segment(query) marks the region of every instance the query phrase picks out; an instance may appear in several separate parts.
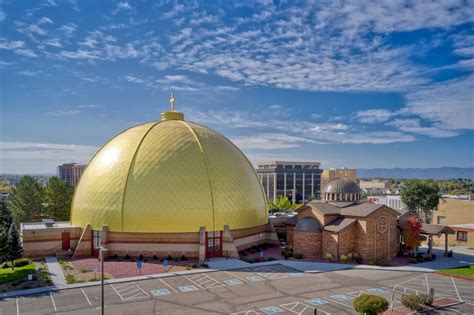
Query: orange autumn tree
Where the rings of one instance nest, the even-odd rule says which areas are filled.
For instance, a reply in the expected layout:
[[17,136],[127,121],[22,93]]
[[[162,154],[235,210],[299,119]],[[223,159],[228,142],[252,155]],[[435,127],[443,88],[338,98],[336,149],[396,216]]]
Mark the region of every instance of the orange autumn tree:
[[420,238],[422,227],[421,223],[415,216],[411,216],[404,224],[402,235],[402,239],[404,243],[412,252],[413,255],[421,243],[421,238]]

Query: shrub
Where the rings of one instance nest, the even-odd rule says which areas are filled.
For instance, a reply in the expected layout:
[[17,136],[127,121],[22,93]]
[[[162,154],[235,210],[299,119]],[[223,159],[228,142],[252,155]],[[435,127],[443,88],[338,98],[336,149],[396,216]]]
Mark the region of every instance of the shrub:
[[299,259],[303,259],[304,258],[303,254],[299,253],[294,253],[294,258]]
[[416,256],[416,258],[423,258],[423,257],[422,253],[417,253]]
[[436,254],[432,254],[431,258],[433,259],[431,260],[436,260],[437,257]]
[[432,261],[433,260],[430,256],[426,256],[422,259],[425,261]]
[[362,257],[358,256],[355,258],[355,261],[359,264],[363,263],[363,261]]
[[68,275],[66,275],[66,280],[67,284],[72,284],[76,283],[76,280],[74,276],[70,274]]
[[273,257],[269,256],[267,260],[270,261],[276,261],[277,259]]
[[391,265],[391,261],[387,259],[385,259],[377,261],[377,265],[382,266],[389,266]]
[[144,257],[143,258],[143,254],[140,254],[138,258],[139,260],[143,261]]
[[363,314],[372,315],[380,314],[387,310],[389,305],[388,301],[384,297],[368,294],[362,294],[353,301],[353,306],[356,311]]
[[418,262],[416,258],[411,258],[407,260],[409,261],[407,262],[414,264],[416,264]]
[[126,254],[125,256],[125,260],[126,258],[127,260],[131,258],[129,254]]
[[422,304],[428,305],[432,305],[433,301],[433,296],[430,296],[432,295],[422,293],[417,296],[419,297]]
[[340,261],[344,263],[348,262],[349,259],[348,258],[346,255],[342,255],[341,254]]
[[447,257],[452,257],[453,255],[453,251],[451,250],[449,250],[447,254]]
[[20,258],[22,259],[15,260],[14,263],[14,267],[20,267],[25,266],[33,262],[30,259],[26,258]]
[[352,253],[348,253],[347,256],[348,261],[352,260],[354,257]]
[[369,265],[376,265],[377,263],[378,262],[374,259],[370,259],[368,262]]
[[327,252],[324,256],[325,260],[329,262],[332,262],[333,260],[332,254],[328,253]]
[[113,256],[113,259],[117,259],[118,257],[117,253],[116,255],[115,253]]
[[414,294],[410,295],[403,295],[401,299],[402,304],[406,307],[412,310],[418,311],[422,309],[421,304],[423,303],[423,299],[419,296]]
[[185,255],[183,254],[181,257],[181,259],[182,261],[186,261],[187,259]]
[[167,260],[171,261],[173,258],[170,254],[169,254],[167,258]]
[[417,262],[424,262],[424,258],[422,257],[418,257],[416,258]]
[[154,255],[153,256],[153,260],[157,260],[158,258],[156,254]]

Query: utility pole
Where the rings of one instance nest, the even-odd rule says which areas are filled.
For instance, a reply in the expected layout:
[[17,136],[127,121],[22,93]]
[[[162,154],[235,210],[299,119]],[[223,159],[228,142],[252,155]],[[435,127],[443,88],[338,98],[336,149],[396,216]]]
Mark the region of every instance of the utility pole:
[[104,255],[103,253],[108,250],[105,247],[101,246],[99,248],[100,259],[101,261],[101,314],[104,315],[104,273]]

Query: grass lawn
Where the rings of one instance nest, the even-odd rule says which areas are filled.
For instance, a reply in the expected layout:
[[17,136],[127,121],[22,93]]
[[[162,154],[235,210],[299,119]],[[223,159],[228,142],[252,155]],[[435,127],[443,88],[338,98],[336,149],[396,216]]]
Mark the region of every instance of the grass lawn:
[[0,269],[0,284],[19,279],[26,278],[28,274],[36,273],[35,272],[36,270],[34,262],[22,267],[17,267],[13,270],[10,268]]
[[472,265],[462,267],[439,270],[439,272],[446,274],[452,275],[465,277],[468,278],[473,278],[474,280],[474,265],[470,264]]

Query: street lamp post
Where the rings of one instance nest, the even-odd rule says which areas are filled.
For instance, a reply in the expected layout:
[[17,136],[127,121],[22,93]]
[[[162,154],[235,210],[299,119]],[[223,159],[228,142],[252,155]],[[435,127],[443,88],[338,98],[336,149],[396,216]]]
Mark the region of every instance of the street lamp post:
[[105,247],[101,246],[99,248],[99,254],[101,262],[101,311],[102,315],[104,315],[104,258],[103,253],[108,250]]

